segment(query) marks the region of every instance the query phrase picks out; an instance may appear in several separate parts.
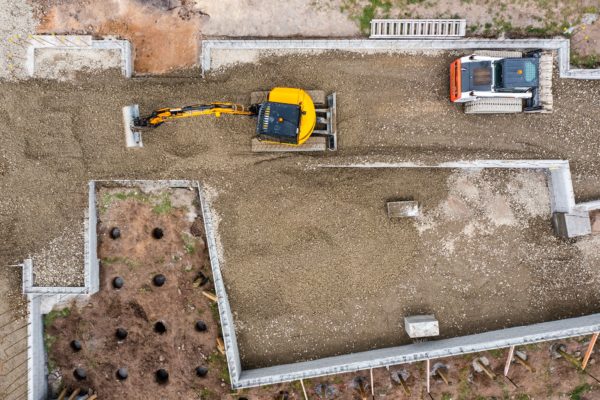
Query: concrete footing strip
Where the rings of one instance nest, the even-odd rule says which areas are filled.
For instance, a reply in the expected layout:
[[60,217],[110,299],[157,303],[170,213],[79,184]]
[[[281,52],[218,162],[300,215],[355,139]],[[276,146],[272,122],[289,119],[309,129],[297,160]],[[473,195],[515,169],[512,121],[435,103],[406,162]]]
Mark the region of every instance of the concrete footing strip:
[[[459,337],[325,358],[317,360],[242,371],[233,318],[221,272],[218,236],[217,217],[211,209],[211,201],[208,189],[195,181],[176,180],[172,181],[96,181],[89,184],[89,202],[86,250],[86,258],[98,257],[92,248],[96,246],[96,185],[104,183],[135,187],[146,184],[193,188],[197,188],[203,217],[221,324],[232,388],[242,388],[276,383],[436,358],[589,334],[600,330],[600,314],[487,332],[480,334]],[[88,277],[85,288],[40,288],[32,286],[31,261],[27,259],[24,264],[23,285],[29,299],[29,326],[28,330],[29,352],[29,400],[45,399],[46,391],[45,361],[44,357],[42,316],[52,304],[89,295],[98,278],[98,270],[86,266],[94,276]],[[547,171],[551,193],[553,211],[565,207],[577,207],[574,200],[568,160],[478,160],[441,163],[437,165],[421,165],[413,163],[385,163],[325,165],[319,167],[340,168],[516,168],[542,169]],[[598,202],[581,203],[581,207],[598,207]]]
[[203,73],[210,71],[213,67],[212,50],[229,50],[282,51],[295,52],[336,50],[358,52],[403,52],[435,50],[453,51],[457,50],[494,49],[508,49],[529,50],[538,49],[558,51],[559,73],[561,78],[588,79],[600,79],[600,69],[570,69],[570,40],[565,38],[545,39],[494,39],[464,38],[462,39],[405,39],[399,40],[339,39],[331,40],[327,39],[319,40],[203,40],[201,44],[202,51],[200,61]]
[[124,77],[131,78],[133,71],[133,64],[131,46],[130,41],[111,38],[99,39],[97,40],[88,35],[33,35],[29,40],[29,44],[27,48],[27,54],[25,63],[27,74],[32,78],[35,74],[35,57],[36,49],[43,48],[52,48],[65,51],[90,50],[119,50],[121,59],[121,70]]

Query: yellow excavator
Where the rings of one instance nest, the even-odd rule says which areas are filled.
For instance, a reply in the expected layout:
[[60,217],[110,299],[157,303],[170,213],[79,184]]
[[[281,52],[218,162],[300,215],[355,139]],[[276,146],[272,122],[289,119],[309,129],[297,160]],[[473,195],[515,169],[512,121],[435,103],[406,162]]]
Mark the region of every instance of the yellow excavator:
[[321,151],[337,149],[336,116],[336,97],[334,93],[326,97],[323,91],[307,91],[296,88],[277,87],[268,92],[252,92],[249,106],[225,102],[215,102],[208,104],[200,104],[176,108],[159,108],[146,117],[139,117],[139,105],[123,106],[123,114],[127,147],[142,147],[142,131],[160,126],[164,123],[179,119],[210,115],[220,117],[225,114],[257,117],[256,136],[252,140],[252,151],[257,152],[282,151]]

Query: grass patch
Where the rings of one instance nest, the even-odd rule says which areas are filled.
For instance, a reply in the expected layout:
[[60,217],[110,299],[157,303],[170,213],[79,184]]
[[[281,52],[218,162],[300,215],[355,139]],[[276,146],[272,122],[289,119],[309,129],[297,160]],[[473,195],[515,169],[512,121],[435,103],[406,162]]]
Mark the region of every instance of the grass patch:
[[569,393],[569,399],[572,400],[580,400],[583,398],[582,395],[588,392],[592,389],[591,385],[590,385],[586,383],[578,386]]
[[159,198],[157,204],[153,207],[152,211],[156,214],[160,215],[165,214],[167,214],[172,211],[173,207],[171,201],[170,195],[167,193],[163,193]]
[[52,325],[54,321],[58,318],[64,318],[69,316],[71,312],[70,307],[69,309],[68,307],[60,310],[54,310],[52,311],[47,314],[45,314],[43,319],[44,327],[47,328]]
[[600,57],[595,54],[588,55],[586,56],[582,56],[573,51],[571,53],[570,61],[572,66],[583,68],[588,68],[592,69],[596,68],[600,68]]
[[503,357],[504,353],[504,349],[493,349],[488,351],[488,353],[494,358],[498,358]]
[[137,261],[124,257],[105,257],[100,260],[102,264],[106,265],[110,265],[118,263],[124,264],[125,265],[131,269],[141,266],[141,263]]
[[219,371],[219,378],[226,383],[230,385],[230,378],[227,363],[224,355],[223,355],[217,351],[215,351],[209,355],[207,359],[209,365],[213,369]]
[[145,203],[149,201],[149,196],[137,190],[127,190],[129,191],[118,192],[114,192],[104,193],[100,200],[100,207],[101,212],[107,211],[110,206],[116,202],[125,200],[132,199],[139,202]]
[[[360,29],[363,34],[369,34],[370,30],[370,22],[377,17],[388,18],[392,4],[390,0],[369,0],[369,4],[363,7],[360,13],[356,16],[354,18],[358,23]],[[418,3],[424,0],[407,0],[413,4]],[[350,1],[349,4],[354,5],[357,1]],[[342,9],[346,9],[348,7],[342,7]]]
[[185,253],[190,255],[195,253],[196,250],[195,245],[196,245],[194,237],[187,233],[183,233],[181,236],[184,243],[184,249]]

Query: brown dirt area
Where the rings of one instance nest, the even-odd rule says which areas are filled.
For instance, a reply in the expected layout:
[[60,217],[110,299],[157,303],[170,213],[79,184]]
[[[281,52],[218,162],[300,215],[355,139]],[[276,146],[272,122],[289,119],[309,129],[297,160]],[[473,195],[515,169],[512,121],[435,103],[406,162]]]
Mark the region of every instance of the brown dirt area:
[[[547,115],[511,115],[469,116],[448,102],[447,66],[454,55],[375,55],[368,56],[329,53],[316,56],[271,58],[254,65],[240,66],[200,79],[198,70],[185,71],[176,76],[123,79],[118,71],[87,77],[82,75],[77,82],[56,82],[35,80],[19,83],[0,83],[0,109],[5,118],[0,120],[0,208],[0,229],[8,238],[0,244],[1,265],[11,264],[39,251],[66,229],[78,226],[87,206],[87,180],[92,179],[196,179],[207,183],[225,197],[245,186],[244,181],[290,185],[296,179],[307,184],[316,177],[313,170],[302,171],[303,167],[315,164],[366,161],[436,161],[483,158],[491,159],[562,158],[570,160],[578,201],[600,197],[600,164],[597,157],[600,145],[597,129],[600,119],[595,100],[600,98],[600,82],[554,79],[554,113]],[[250,91],[265,90],[278,85],[292,86],[338,92],[340,149],[336,154],[314,155],[283,155],[253,154],[249,151],[254,122],[247,118],[196,119],[162,127],[144,136],[145,147],[137,152],[125,149],[120,107],[138,102],[145,113],[157,107],[220,100],[247,101]],[[600,262],[594,255],[598,237],[577,240],[574,250],[569,242],[561,243],[560,248],[587,254],[589,266],[594,269]],[[584,311],[587,305],[577,302],[572,312]],[[305,205],[300,198],[293,201],[294,207]]]
[[51,0],[36,2],[40,23],[36,30],[40,33],[82,33],[102,36],[113,35],[132,41],[134,52],[134,70],[138,73],[163,73],[173,69],[187,68],[196,65],[198,57],[199,30],[202,13],[189,1],[176,2],[157,0],[94,1],[90,0],[80,1],[57,1]]
[[[70,315],[63,317],[51,314],[46,317],[45,343],[49,349],[50,370],[57,366],[64,385],[69,388],[93,388],[100,398],[117,397],[136,399],[145,399],[158,396],[166,398],[180,397],[187,398],[198,397],[199,393],[220,390],[224,358],[218,354],[215,343],[219,331],[210,303],[200,292],[210,286],[197,287],[192,283],[200,271],[210,277],[210,266],[202,237],[195,236],[203,232],[191,229],[193,224],[203,223],[194,216],[198,211],[196,198],[193,191],[184,189],[167,189],[144,192],[137,189],[103,188],[99,191],[99,256],[101,260],[101,289],[84,306],[70,307]],[[170,382],[165,385],[158,384],[153,373],[160,368],[168,369]],[[85,368],[88,378],[78,383],[73,375],[74,368]],[[125,381],[116,380],[117,368],[127,367],[129,376]],[[118,326],[128,330],[128,336],[123,342],[114,337]],[[156,274],[166,275],[166,283],[159,288],[151,282]],[[162,334],[156,333],[153,328],[156,321],[164,321],[168,330]],[[198,366],[209,367],[209,374],[203,378],[197,377],[194,370]],[[164,230],[164,237],[158,241],[152,237],[152,231],[156,226]],[[121,289],[113,289],[112,282],[116,276],[122,277],[125,283]],[[83,349],[75,353],[69,346],[74,338],[82,343]],[[121,236],[117,241],[110,238],[109,233],[114,226],[120,228]],[[195,323],[199,320],[205,321],[208,331],[202,332],[195,331]]]

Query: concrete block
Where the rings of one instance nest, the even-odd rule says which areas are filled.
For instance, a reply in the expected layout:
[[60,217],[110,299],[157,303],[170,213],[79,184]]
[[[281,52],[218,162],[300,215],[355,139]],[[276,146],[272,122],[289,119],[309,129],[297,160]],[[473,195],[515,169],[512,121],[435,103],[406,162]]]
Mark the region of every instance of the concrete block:
[[420,315],[416,316],[410,316],[404,318],[405,330],[409,336],[409,337],[414,338],[430,337],[439,335],[439,326],[438,322],[433,315]]
[[391,201],[387,203],[387,209],[388,217],[392,218],[415,217],[419,215],[418,202],[414,201]]
[[592,233],[591,222],[588,211],[573,210],[569,213],[561,212],[554,212],[552,218],[552,222],[556,235],[565,238],[570,238],[588,235]]

